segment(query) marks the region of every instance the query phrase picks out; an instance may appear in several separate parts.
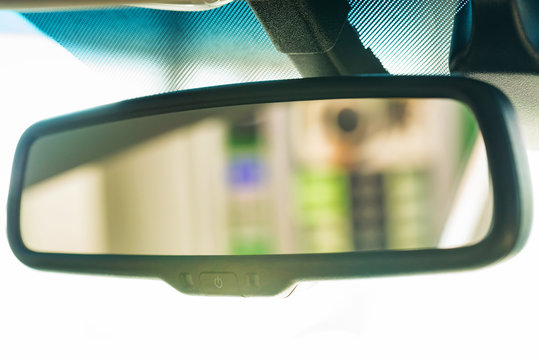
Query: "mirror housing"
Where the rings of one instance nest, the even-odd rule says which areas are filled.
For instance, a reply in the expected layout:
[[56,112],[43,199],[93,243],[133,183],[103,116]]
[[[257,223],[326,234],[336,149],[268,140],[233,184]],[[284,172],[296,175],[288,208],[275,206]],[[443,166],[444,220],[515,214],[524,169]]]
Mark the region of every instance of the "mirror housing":
[[[526,159],[514,112],[508,99],[495,88],[482,82],[459,77],[363,76],[351,77],[298,79],[216,87],[165,94],[120,102],[38,123],[29,128],[21,138],[15,155],[8,204],[8,235],[11,248],[20,261],[33,268],[57,271],[161,278],[180,291],[190,294],[258,296],[279,294],[301,280],[333,279],[419,273],[465,269],[487,265],[515,252],[523,246],[529,232],[531,217],[530,187]],[[26,247],[21,235],[21,198],[29,151],[35,141],[44,136],[85,127],[154,115],[225,106],[310,100],[347,98],[443,98],[457,100],[468,106],[475,115],[484,140],[491,177],[494,204],[490,230],[484,239],[474,245],[448,249],[390,250],[340,253],[264,255],[125,255],[45,253],[33,251]]]

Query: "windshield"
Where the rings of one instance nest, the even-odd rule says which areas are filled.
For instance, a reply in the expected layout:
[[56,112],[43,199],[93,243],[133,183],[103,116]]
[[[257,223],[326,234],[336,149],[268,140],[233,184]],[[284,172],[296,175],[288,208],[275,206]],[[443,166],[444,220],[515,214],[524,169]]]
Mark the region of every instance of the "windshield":
[[[513,259],[483,269],[456,273],[302,283],[289,298],[232,298],[185,296],[159,280],[88,276],[35,271],[20,264],[10,251],[4,234],[0,242],[0,266],[3,282],[0,316],[0,358],[13,359],[43,358],[47,359],[178,358],[292,358],[361,358],[374,359],[539,358],[536,342],[539,294],[533,285],[539,265],[534,256],[539,248],[534,227],[525,249]],[[0,90],[2,127],[0,132],[3,199],[5,204],[14,150],[20,134],[32,123],[50,117],[124,99],[174,90],[240,82],[300,77],[288,58],[275,50],[246,3],[236,1],[219,9],[200,13],[173,13],[144,9],[101,10],[89,12],[20,14],[0,11]],[[447,73],[447,56],[453,15],[462,4],[458,1],[415,2],[388,10],[389,2],[353,1],[349,21],[362,34],[362,42],[373,50],[390,73]],[[528,152],[533,184],[539,183],[539,153]],[[383,33],[391,23],[394,30],[390,36]],[[6,228],[4,215],[0,226]]]

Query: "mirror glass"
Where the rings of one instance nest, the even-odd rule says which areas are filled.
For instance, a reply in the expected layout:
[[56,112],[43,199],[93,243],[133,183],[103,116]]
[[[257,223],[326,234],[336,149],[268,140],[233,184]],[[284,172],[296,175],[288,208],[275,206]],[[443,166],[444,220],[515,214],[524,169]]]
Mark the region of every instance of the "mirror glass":
[[30,148],[21,203],[21,236],[27,248],[40,252],[99,254],[189,255],[238,255],[316,253],[461,247],[480,241],[489,231],[492,213],[492,196],[485,147],[473,113],[464,104],[448,99],[333,99],[233,106],[155,115],[71,130],[39,138]]

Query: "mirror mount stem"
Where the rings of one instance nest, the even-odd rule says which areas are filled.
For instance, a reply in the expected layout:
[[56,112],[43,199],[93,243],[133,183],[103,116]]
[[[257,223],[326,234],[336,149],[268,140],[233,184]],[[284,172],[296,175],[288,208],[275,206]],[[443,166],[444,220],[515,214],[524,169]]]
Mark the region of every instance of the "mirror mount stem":
[[247,0],[250,6],[264,28],[277,50],[288,55],[290,59],[303,77],[317,77],[362,74],[384,74],[388,73],[376,56],[362,44],[356,31],[347,19],[351,7],[346,0],[330,1],[300,0]]

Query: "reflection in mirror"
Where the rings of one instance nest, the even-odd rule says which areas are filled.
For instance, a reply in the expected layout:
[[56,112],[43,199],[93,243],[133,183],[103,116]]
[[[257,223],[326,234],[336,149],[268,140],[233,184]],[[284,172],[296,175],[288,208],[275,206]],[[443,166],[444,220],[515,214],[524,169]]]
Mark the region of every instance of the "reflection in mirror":
[[24,244],[31,250],[42,252],[97,254],[198,255],[276,254],[314,253],[461,247],[480,241],[488,232],[492,214],[492,199],[485,148],[473,114],[465,105],[446,99],[338,99],[234,106],[150,116],[67,131],[39,138],[32,146],[28,158],[21,204],[21,232]]

